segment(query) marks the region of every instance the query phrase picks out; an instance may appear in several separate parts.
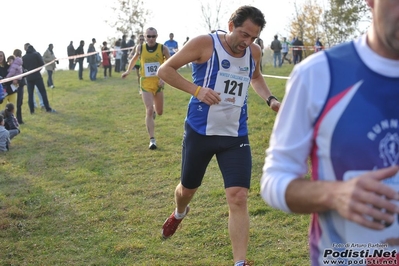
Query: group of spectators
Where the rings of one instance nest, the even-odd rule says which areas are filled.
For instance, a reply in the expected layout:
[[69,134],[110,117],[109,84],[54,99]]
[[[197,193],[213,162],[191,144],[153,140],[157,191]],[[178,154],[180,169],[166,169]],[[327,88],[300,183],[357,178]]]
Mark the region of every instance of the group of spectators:
[[126,40],[128,35],[124,35],[115,42],[113,47],[113,51],[108,47],[108,43],[104,41],[101,48],[101,55],[95,49],[96,39],[92,37],[92,41],[89,45],[86,57],[84,49],[85,41],[81,39],[79,46],[75,49],[72,40],[67,47],[67,54],[69,58],[69,70],[74,70],[77,63],[79,67],[78,74],[79,79],[83,81],[83,67],[84,59],[87,58],[87,62],[89,65],[89,74],[90,80],[95,81],[97,77],[98,68],[101,64],[104,68],[104,78],[112,77],[112,57],[114,60],[114,71],[118,73],[122,71],[126,71],[126,66],[128,62],[128,55],[135,45],[135,35],[131,35],[130,39]]
[[[12,54],[6,58],[4,52],[0,51],[0,142],[0,152],[9,150],[10,140],[20,132],[19,125],[24,123],[22,117],[22,109],[24,90],[24,86],[27,85],[28,93],[28,102],[31,115],[35,113],[34,91],[36,91],[39,97],[40,103],[43,109],[50,113],[55,113],[56,111],[50,107],[43,79],[40,70],[44,65],[47,72],[47,87],[54,88],[52,76],[58,62],[53,51],[53,44],[50,44],[46,50],[41,56],[30,43],[26,43],[24,49],[26,53],[23,57],[21,49],[15,49]],[[25,76],[22,73],[33,71]]]
[[[124,35],[115,42],[111,49],[106,41],[103,42],[101,48],[101,54],[96,52],[95,44],[97,39],[93,38],[87,51],[89,55],[85,56],[84,46],[85,44],[84,40],[81,40],[79,46],[75,49],[72,40],[67,47],[67,54],[69,58],[69,70],[75,70],[76,64],[79,66],[78,75],[79,79],[83,80],[83,68],[84,59],[87,58],[87,62],[89,66],[90,75],[89,73],[90,80],[94,81],[97,77],[98,68],[101,64],[104,69],[104,78],[112,77],[112,67],[114,62],[114,72],[118,73],[126,71],[127,64],[129,63],[129,54],[132,58],[132,52],[136,46],[136,35],[131,35],[129,40],[127,40],[127,35]],[[164,44],[169,50],[170,55],[172,55],[178,51],[178,44],[174,39],[174,34],[170,32],[169,39]],[[140,34],[139,38],[139,42],[144,42],[144,35]]]
[[[53,51],[54,45],[50,43],[43,54],[38,53],[30,43],[24,44],[25,55],[22,57],[22,51],[18,49],[14,50],[13,54],[7,57],[4,52],[0,51],[0,80],[7,79],[0,83],[0,151],[4,151],[9,150],[10,140],[20,132],[19,125],[24,123],[22,117],[22,108],[24,93],[24,86],[27,85],[28,93],[28,101],[30,113],[34,114],[35,110],[38,106],[35,101],[34,92],[38,95],[41,108],[51,113],[57,112],[50,107],[44,82],[40,70],[44,66],[47,73],[47,86],[52,89],[55,88],[53,78],[53,74],[59,61],[57,59]],[[97,40],[93,37],[86,54],[84,47],[85,43],[82,39],[79,45],[75,50],[72,40],[67,47],[67,52],[69,59],[69,69],[74,70],[77,64],[79,65],[78,76],[80,80],[83,80],[83,65],[85,57],[89,65],[89,74],[90,80],[94,81],[97,77],[98,68],[101,64],[104,69],[104,79],[112,76],[112,57],[115,61],[115,72],[126,71],[129,58],[129,53],[133,55],[132,51],[136,49],[135,35],[131,35],[130,40],[126,40],[127,36],[124,35],[115,42],[112,50],[108,47],[108,43],[104,41],[101,47],[101,55],[97,52],[95,46]],[[178,51],[178,43],[173,39],[174,35],[170,32],[169,39],[164,44],[167,49],[173,54]],[[135,67],[137,71],[138,81],[140,81],[140,65],[138,59],[138,65]],[[141,46],[144,42],[144,36],[141,33],[139,43]],[[32,71],[32,73],[24,76],[22,73]]]
[[[286,37],[283,37],[283,41],[279,40],[277,35],[275,34],[274,39],[271,43],[270,48],[273,52],[273,64],[274,68],[283,66],[284,61],[288,61],[290,64],[292,63],[296,64],[302,61],[303,57],[304,43],[299,37],[295,36],[290,43],[287,41]],[[313,48],[315,52],[320,51],[324,49],[323,45],[321,42],[319,37],[317,37],[316,41]],[[292,51],[292,59],[288,58],[289,49]]]
[[86,41],[81,40],[79,46],[75,49],[73,45],[73,41],[71,41],[67,48],[67,52],[69,59],[69,70],[74,70],[77,63],[79,65],[78,74],[79,79],[83,81],[83,67],[84,59],[86,58],[89,65],[89,76],[91,81],[95,81],[97,78],[98,66],[101,61],[101,58],[98,53],[96,53],[95,45],[96,43],[96,39],[92,37],[92,41],[89,45],[87,52],[90,55],[85,56],[84,46]]

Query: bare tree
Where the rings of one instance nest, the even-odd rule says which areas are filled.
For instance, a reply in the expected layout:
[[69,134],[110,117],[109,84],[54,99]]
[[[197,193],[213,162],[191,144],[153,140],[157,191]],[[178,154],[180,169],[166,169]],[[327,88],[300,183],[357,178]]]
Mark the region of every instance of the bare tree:
[[114,21],[106,21],[110,26],[114,28],[119,32],[126,35],[134,34],[138,35],[144,31],[144,26],[147,20],[145,19],[150,15],[150,11],[144,8],[143,0],[117,0],[118,7],[111,7],[118,18]]
[[211,4],[210,2],[205,3],[201,1],[201,10],[202,16],[204,20],[205,25],[209,33],[213,30],[221,29],[220,28],[220,23],[222,4],[222,0],[217,0]]
[[[213,30],[222,29],[226,25],[230,15],[233,12],[232,7],[236,8],[240,1],[236,0],[225,1],[219,0],[201,0],[200,3],[202,16],[204,20],[203,21],[208,32],[210,32]],[[253,0],[249,0],[247,4],[253,3]]]
[[204,18],[204,22],[209,33],[213,30],[221,28],[220,27],[219,17],[220,9],[222,5],[222,1],[220,0],[216,2],[216,9],[214,9],[215,14],[212,14],[212,10],[211,5],[208,1],[208,3],[201,3],[201,9],[202,17]]

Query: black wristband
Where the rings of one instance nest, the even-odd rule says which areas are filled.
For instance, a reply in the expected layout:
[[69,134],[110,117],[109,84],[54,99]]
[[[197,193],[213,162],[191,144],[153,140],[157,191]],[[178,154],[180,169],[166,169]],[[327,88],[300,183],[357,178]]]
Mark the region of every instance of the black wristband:
[[273,99],[275,99],[277,102],[278,100],[275,96],[271,95],[271,97],[270,95],[266,101],[269,107],[270,107],[270,101]]

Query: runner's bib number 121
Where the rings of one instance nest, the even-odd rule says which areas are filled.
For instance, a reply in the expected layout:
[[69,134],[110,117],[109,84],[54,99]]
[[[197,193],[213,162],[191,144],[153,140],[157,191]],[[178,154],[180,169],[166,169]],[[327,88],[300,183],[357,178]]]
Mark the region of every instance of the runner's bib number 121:
[[219,71],[217,76],[214,90],[219,93],[221,98],[221,102],[228,104],[230,104],[241,107],[243,106],[247,93],[250,82],[250,78],[247,76],[231,73]]

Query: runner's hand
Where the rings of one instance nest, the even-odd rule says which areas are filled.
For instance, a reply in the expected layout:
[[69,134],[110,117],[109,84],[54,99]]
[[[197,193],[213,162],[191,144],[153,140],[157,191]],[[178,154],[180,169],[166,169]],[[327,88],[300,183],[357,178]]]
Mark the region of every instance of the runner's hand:
[[201,87],[201,88],[197,96],[197,99],[209,105],[218,104],[221,100],[219,93],[218,93],[213,90],[209,88]]
[[124,72],[121,76],[122,78],[126,78],[129,74],[129,71]]
[[399,207],[391,201],[399,199],[399,194],[394,190],[380,181],[392,177],[398,172],[399,168],[398,166],[393,166],[391,167],[369,172],[345,182],[340,182],[339,187],[332,198],[332,207],[343,217],[358,224],[371,229],[380,230],[384,229],[386,226],[394,222],[396,216],[399,212]]

